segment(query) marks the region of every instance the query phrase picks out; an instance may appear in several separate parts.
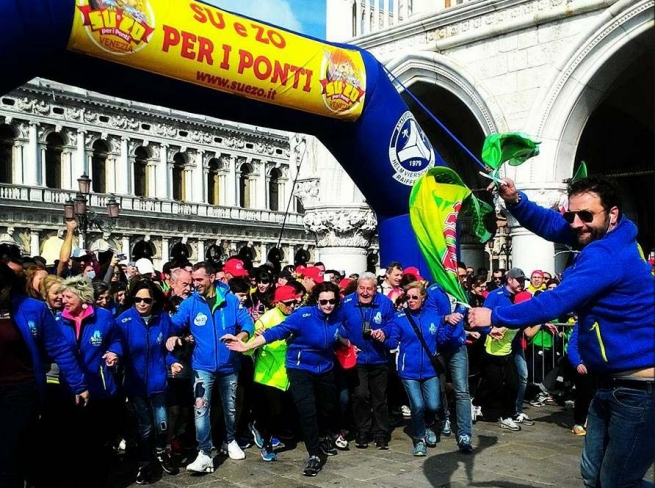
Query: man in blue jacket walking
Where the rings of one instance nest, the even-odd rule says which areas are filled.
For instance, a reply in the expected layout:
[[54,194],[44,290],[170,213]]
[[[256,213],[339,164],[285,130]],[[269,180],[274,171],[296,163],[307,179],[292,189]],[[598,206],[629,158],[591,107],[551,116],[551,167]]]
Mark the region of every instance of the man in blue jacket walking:
[[643,259],[636,240],[637,227],[622,214],[620,193],[615,183],[603,177],[592,176],[570,183],[568,190],[568,211],[563,214],[537,206],[507,178],[500,187],[500,194],[512,214],[524,227],[545,239],[574,246],[580,251],[573,265],[566,269],[561,285],[519,305],[472,309],[468,314],[471,326],[500,326],[515,328],[548,321],[552,317],[575,311],[579,318],[578,342],[580,355],[590,372],[599,374],[599,385],[589,409],[587,433],[581,463],[581,473],[586,487],[642,487],[642,479],[655,458],[654,420],[655,416],[655,324],[655,285],[649,264]]
[[356,370],[357,374],[357,383],[353,391],[353,415],[358,432],[356,438],[356,448],[368,448],[368,436],[372,433],[378,450],[388,450],[389,430],[389,416],[387,404],[388,362],[388,353],[384,345],[372,339],[371,331],[383,328],[394,320],[395,309],[391,299],[376,291],[377,283],[375,274],[366,272],[358,278],[356,292],[345,297],[342,302],[342,313],[344,317],[344,338],[349,339],[358,349]]
[[227,452],[231,459],[245,459],[245,455],[235,440],[235,423],[236,411],[235,404],[238,370],[240,362],[239,354],[231,351],[219,339],[228,333],[246,341],[254,331],[253,323],[246,308],[241,307],[238,298],[229,291],[229,287],[216,279],[216,269],[208,262],[200,262],[193,266],[192,275],[195,292],[181,303],[177,313],[172,316],[174,336],[167,341],[169,351],[182,346],[182,341],[179,336],[183,331],[190,331],[195,343],[191,364],[194,374],[195,423],[199,452],[196,460],[187,466],[187,470],[198,473],[213,472],[213,462],[211,458],[212,440],[210,420],[210,403],[214,386],[219,389],[224,415],[226,438],[221,450]]

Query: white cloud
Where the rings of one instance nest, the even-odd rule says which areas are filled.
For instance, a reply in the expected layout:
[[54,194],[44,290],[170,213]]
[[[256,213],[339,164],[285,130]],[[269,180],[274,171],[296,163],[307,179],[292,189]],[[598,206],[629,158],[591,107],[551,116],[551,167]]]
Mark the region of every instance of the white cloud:
[[279,26],[297,32],[302,32],[303,29],[302,24],[294,13],[287,0],[205,0],[209,3],[229,11]]

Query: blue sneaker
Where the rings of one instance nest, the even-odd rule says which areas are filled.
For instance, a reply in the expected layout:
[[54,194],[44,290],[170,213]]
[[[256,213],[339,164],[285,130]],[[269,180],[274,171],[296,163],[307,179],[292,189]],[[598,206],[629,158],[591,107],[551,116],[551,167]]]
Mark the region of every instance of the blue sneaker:
[[445,419],[442,423],[441,432],[442,435],[446,436],[450,436],[452,432],[450,420],[449,419]]
[[277,460],[277,456],[275,452],[273,452],[272,448],[262,447],[260,450],[260,454],[263,460],[267,462],[272,462]]
[[431,429],[430,428],[426,428],[425,433],[425,443],[426,443],[428,447],[436,447],[438,441],[436,433]]
[[275,449],[280,449],[285,447],[285,444],[279,439],[275,437],[272,437],[271,440],[271,446]]
[[427,455],[427,448],[423,440],[418,440],[415,444],[413,450],[413,455],[418,457]]
[[253,436],[253,440],[256,445],[260,449],[264,447],[264,441],[256,426],[254,421],[248,424],[248,426]]
[[471,444],[471,437],[468,435],[460,435],[458,439],[458,447],[461,453],[465,454],[469,454],[473,452],[473,448]]

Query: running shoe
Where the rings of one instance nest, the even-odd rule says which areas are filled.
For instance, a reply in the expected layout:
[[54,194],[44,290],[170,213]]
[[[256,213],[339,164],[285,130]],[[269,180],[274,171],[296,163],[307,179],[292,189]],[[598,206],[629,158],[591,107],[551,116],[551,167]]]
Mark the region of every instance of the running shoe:
[[513,417],[514,422],[519,423],[520,423],[527,426],[531,426],[535,425],[535,421],[529,418],[524,412],[517,414]]
[[303,471],[303,476],[314,477],[321,471],[321,462],[318,456],[311,456],[308,460],[307,464]]

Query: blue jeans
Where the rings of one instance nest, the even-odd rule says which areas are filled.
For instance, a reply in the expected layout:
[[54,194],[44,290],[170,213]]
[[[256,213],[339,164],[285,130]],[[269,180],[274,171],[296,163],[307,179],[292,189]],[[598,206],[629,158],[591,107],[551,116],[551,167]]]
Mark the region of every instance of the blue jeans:
[[432,425],[438,411],[440,402],[440,388],[439,377],[435,377],[423,380],[413,380],[401,379],[409,399],[414,440],[425,440],[425,435],[426,425]]
[[586,488],[620,488],[652,486],[641,481],[653,462],[655,455],[654,424],[655,392],[652,381],[644,390],[623,387],[601,388],[597,390],[589,408],[584,448],[581,461],[581,474]]
[[236,405],[237,375],[233,373],[221,375],[200,370],[194,370],[194,399],[196,438],[199,450],[209,456],[212,448],[212,438],[210,416],[211,399],[214,386],[218,388],[223,409],[226,435],[226,442],[229,443],[235,439]]
[[[462,345],[452,350],[447,350],[444,354],[451,377],[455,396],[455,401],[457,424],[457,437],[464,435],[472,436],[471,402],[468,385],[469,365],[467,349],[465,345]],[[445,403],[445,410],[448,410],[446,397],[441,400]]]
[[512,353],[517,373],[517,388],[518,388],[516,401],[515,414],[523,413],[523,407],[528,380],[528,368],[527,363],[523,349]]
[[144,466],[150,464],[151,456],[151,434],[155,429],[155,446],[158,453],[164,452],[167,442],[167,434],[168,426],[166,393],[160,393],[150,397],[131,397],[130,400],[133,406],[136,418],[139,437],[139,465]]

